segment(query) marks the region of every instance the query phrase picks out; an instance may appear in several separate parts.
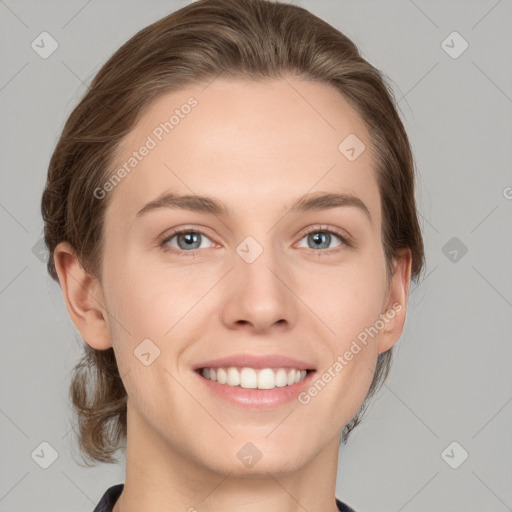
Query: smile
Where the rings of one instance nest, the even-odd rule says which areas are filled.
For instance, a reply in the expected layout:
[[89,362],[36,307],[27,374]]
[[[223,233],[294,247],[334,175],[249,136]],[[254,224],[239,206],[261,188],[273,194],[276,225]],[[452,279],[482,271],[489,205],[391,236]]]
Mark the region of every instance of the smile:
[[228,367],[206,367],[198,368],[194,372],[211,397],[244,409],[262,410],[271,410],[297,400],[298,395],[310,386],[317,372],[313,370],[301,370],[294,368],[259,368],[227,366]]

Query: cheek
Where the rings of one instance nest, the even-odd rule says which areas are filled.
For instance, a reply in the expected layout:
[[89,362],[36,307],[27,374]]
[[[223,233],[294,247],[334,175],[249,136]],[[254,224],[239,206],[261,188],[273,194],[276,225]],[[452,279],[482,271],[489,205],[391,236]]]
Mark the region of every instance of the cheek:
[[[182,267],[166,268],[160,265],[142,264],[142,257],[130,259],[109,268],[108,303],[116,319],[126,327],[134,344],[146,338],[153,340],[158,346],[162,346],[174,333],[174,327],[184,329],[201,310],[202,300],[219,279],[211,267],[188,269]],[[125,330],[119,334],[126,338],[127,334]],[[210,301],[204,301],[205,306]]]
[[341,347],[355,337],[363,330],[374,324],[382,311],[382,305],[386,290],[385,276],[383,268],[375,261],[366,265],[351,265],[334,272],[318,276],[312,281],[307,294],[313,309],[324,322],[331,334],[330,338],[335,339]]

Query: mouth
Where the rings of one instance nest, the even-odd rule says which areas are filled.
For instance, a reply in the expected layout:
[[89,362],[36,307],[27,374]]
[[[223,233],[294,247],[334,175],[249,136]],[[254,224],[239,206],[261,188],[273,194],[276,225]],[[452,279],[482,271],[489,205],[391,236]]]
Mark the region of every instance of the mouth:
[[316,371],[314,362],[294,358],[284,354],[271,354],[239,353],[199,363],[191,369],[198,377],[198,381],[211,399],[232,405],[236,407],[261,411],[274,409],[297,400],[300,393],[312,384]]

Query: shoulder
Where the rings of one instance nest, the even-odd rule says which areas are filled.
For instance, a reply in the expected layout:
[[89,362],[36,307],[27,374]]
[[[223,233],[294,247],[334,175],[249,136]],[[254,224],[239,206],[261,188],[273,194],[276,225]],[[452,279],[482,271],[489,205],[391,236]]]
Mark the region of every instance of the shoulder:
[[124,487],[124,483],[120,483],[110,487],[105,492],[93,511],[94,512],[111,512],[122,491]]
[[347,505],[336,498],[336,504],[338,508],[339,511],[344,512],[356,512],[355,510]]

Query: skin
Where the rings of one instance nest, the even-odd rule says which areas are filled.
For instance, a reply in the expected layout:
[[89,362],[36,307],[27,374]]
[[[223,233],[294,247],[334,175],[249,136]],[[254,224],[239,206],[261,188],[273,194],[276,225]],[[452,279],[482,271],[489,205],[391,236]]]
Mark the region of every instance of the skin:
[[[120,166],[172,112],[194,95],[199,104],[110,193],[104,228],[105,245],[100,280],[84,271],[69,244],[60,243],[53,254],[69,314],[86,342],[97,350],[113,347],[128,396],[128,426],[126,482],[114,512],[199,510],[253,512],[333,511],[341,430],[360,408],[373,377],[377,356],[395,345],[403,330],[410,279],[411,257],[409,249],[402,252],[388,287],[381,237],[381,206],[368,130],[354,109],[330,86],[289,77],[262,82],[216,80],[208,86],[194,86],[157,98],[121,145],[115,159]],[[237,353],[284,354],[311,362],[321,376],[349,347],[358,334],[398,302],[402,308],[307,406],[295,400],[273,410],[256,412],[236,407],[210,394],[191,368],[196,363]],[[226,203],[233,214],[226,216],[159,207],[136,219],[138,210],[165,191],[212,196]],[[291,202],[305,192],[348,192],[362,199],[371,214],[371,223],[362,211],[352,206],[287,214]],[[205,233],[195,257],[171,251],[187,244],[174,237],[165,250],[158,244],[173,227],[184,227]],[[341,141],[353,132],[367,147],[355,161],[350,161],[337,149]],[[149,367],[132,354],[141,341],[149,338],[162,351]],[[248,235],[254,238],[264,250],[253,263],[247,263],[235,250]],[[335,235],[318,249],[307,235],[335,228],[352,239],[356,246],[346,246]],[[263,454],[253,467],[245,467],[235,455],[249,441]]]

